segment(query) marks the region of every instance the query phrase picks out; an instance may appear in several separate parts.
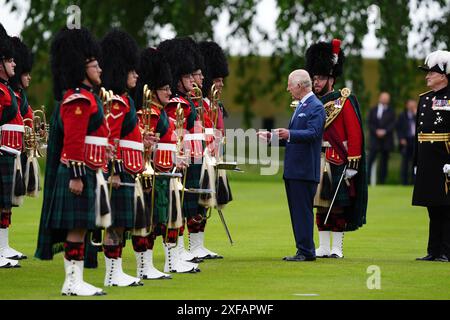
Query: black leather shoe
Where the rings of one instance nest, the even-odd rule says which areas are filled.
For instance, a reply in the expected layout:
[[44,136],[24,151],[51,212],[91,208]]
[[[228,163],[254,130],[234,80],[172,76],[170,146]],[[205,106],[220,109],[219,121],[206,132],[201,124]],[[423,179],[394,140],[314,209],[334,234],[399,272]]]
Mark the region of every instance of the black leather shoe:
[[286,257],[282,260],[289,261],[301,262],[308,261],[315,261],[316,259],[316,257],[308,257],[301,254],[297,254],[297,255],[289,257]]
[[433,261],[445,262],[449,262],[449,258],[444,254],[441,255]]
[[437,258],[436,257],[430,254],[427,255],[427,256],[419,258],[416,258],[417,261],[433,261]]

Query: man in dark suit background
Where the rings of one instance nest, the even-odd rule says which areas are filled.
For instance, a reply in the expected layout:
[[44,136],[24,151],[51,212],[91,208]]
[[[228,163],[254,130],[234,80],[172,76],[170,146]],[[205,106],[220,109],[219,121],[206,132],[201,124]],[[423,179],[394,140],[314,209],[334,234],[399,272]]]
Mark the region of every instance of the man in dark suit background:
[[370,111],[368,118],[368,122],[370,133],[370,145],[368,169],[369,179],[373,164],[378,154],[380,154],[380,168],[378,176],[379,178],[379,184],[384,184],[388,173],[388,169],[389,153],[394,149],[394,136],[393,136],[396,123],[395,122],[395,111],[390,106],[390,95],[386,92],[381,92],[378,105],[374,106]]
[[403,185],[411,184],[414,180],[414,175],[412,162],[413,158],[415,135],[416,124],[417,102],[413,99],[409,99],[406,103],[405,109],[399,116],[397,122],[397,135],[399,142],[399,146],[400,152],[402,156],[401,171],[401,180]]
[[286,147],[284,163],[284,178],[287,197],[297,250],[296,255],[282,259],[288,261],[316,261],[313,234],[314,223],[313,206],[313,201],[320,178],[320,159],[322,135],[325,122],[325,113],[323,105],[312,91],[312,83],[309,74],[304,70],[296,70],[289,75],[287,89],[291,94],[293,99],[299,101],[288,127],[274,130],[274,134],[267,133],[266,138],[273,140],[280,139],[280,145]]

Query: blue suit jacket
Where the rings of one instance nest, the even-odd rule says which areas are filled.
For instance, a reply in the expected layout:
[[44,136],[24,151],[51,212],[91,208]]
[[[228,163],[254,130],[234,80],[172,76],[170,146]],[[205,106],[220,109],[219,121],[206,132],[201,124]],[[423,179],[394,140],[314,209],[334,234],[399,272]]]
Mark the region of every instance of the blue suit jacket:
[[320,179],[320,157],[323,132],[326,116],[322,102],[314,95],[307,99],[303,105],[295,110],[295,116],[291,121],[289,125],[290,137],[289,142],[285,141],[286,149],[284,163],[284,179],[294,179],[298,180],[311,181],[319,183]]

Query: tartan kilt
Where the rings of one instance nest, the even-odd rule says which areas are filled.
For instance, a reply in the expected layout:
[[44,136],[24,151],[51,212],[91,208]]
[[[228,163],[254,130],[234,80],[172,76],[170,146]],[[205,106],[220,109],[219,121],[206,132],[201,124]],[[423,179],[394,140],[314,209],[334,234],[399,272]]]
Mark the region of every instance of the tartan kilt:
[[[155,180],[155,194],[154,201],[153,222],[153,226],[160,224],[167,225],[168,221],[169,206],[170,202],[169,197],[169,184],[170,178],[167,177],[157,176]],[[146,207],[150,208],[151,204],[151,193],[148,199],[148,204]]]
[[[134,227],[134,188],[130,186],[120,186],[118,189],[112,188],[110,200],[112,217],[111,227],[122,227],[126,229],[130,229]],[[123,171],[125,172],[120,173],[120,178],[122,183],[128,183],[135,184],[135,178],[130,173]],[[107,177],[105,174],[105,180]]]
[[[332,207],[346,207],[351,205],[351,202],[349,194],[349,189],[345,181],[345,176],[337,193],[335,201]],[[332,190],[333,196],[336,191],[338,184],[344,170],[345,164],[337,165],[330,163],[331,172],[332,178]]]
[[96,229],[95,216],[95,194],[96,182],[95,171],[86,166],[86,176],[82,178],[84,185],[82,195],[78,196],[69,191],[70,173],[69,168],[61,163],[58,168],[56,179],[50,206],[50,214],[45,223],[45,227],[49,229],[60,229],[69,230],[78,228],[92,230]]
[[[202,216],[206,216],[206,209],[199,204],[199,194],[188,193],[186,191],[184,194],[184,201],[182,205],[183,207],[183,214],[185,218],[195,217],[197,214],[201,214]],[[200,188],[200,178],[201,174],[202,164],[190,164],[186,172],[186,183],[185,188],[189,188],[198,189]]]
[[0,208],[8,209],[12,208],[12,198],[13,180],[15,172],[15,155],[10,155],[5,152],[0,157],[0,193],[1,191],[0,198]]

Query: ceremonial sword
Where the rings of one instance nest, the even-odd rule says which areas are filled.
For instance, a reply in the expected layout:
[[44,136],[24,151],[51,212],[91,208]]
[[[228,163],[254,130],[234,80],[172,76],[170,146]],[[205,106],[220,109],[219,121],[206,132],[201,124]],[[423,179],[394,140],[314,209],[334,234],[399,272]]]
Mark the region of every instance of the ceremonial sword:
[[324,226],[326,224],[328,219],[333,205],[343,179],[346,172],[347,167],[347,163],[344,168],[343,172],[341,176],[336,190],[329,208],[326,218],[324,222]]

